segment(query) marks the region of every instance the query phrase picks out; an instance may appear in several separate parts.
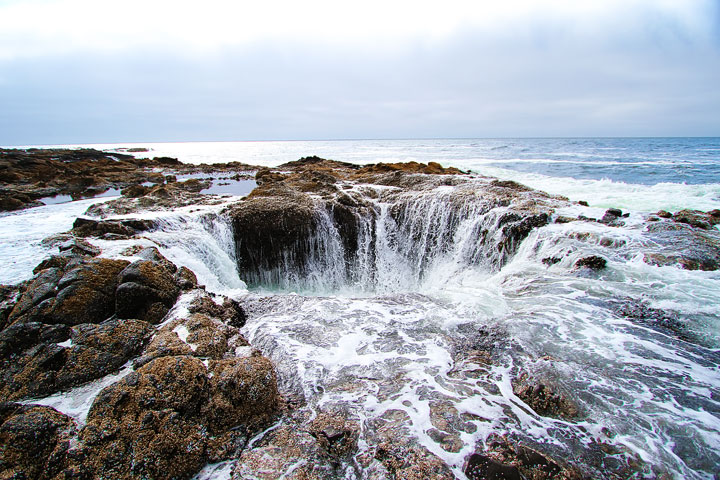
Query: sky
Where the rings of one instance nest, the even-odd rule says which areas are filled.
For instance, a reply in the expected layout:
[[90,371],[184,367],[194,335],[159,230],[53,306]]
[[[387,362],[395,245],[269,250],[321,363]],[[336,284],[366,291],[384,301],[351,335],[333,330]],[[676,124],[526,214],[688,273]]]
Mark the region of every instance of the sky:
[[720,136],[720,0],[433,0],[331,0],[280,1],[276,0],[125,0],[121,2],[89,0],[0,0],[0,146],[119,142],[385,138],[454,138],[615,136]]

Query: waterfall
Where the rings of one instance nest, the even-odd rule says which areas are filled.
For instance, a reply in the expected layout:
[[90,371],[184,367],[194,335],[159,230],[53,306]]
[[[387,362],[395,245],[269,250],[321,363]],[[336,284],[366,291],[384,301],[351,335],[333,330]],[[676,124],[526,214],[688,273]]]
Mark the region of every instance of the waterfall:
[[499,270],[515,251],[530,229],[527,225],[535,226],[533,214],[513,211],[509,207],[475,196],[472,191],[440,187],[428,191],[407,193],[388,198],[368,196],[362,198],[363,208],[351,207],[316,198],[309,225],[298,230],[304,233],[292,238],[289,243],[274,245],[277,240],[270,235],[262,241],[263,245],[272,245],[273,253],[252,251],[246,248],[238,256],[254,257],[244,264],[251,266],[240,273],[250,285],[265,288],[306,292],[324,292],[344,290],[357,294],[418,291],[427,280],[437,281],[437,275],[446,276],[467,268],[475,268],[490,272]]

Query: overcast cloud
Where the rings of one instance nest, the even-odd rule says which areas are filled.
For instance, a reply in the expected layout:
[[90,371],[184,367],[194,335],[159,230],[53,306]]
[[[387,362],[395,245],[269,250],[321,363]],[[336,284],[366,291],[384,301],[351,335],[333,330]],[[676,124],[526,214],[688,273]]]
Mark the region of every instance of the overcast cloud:
[[715,0],[479,1],[306,1],[302,2],[176,1],[127,0],[110,7],[108,2],[81,0],[0,0],[0,145],[67,143],[279,139],[555,136],[611,136],[720,135],[720,2]]

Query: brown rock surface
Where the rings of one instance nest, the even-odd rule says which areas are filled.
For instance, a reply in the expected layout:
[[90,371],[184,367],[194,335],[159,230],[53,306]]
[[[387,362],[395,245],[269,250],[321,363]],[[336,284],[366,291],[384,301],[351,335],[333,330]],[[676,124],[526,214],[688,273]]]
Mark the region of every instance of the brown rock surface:
[[75,435],[75,424],[70,418],[49,407],[29,405],[0,404],[0,479],[35,479],[40,480],[51,479],[64,468],[71,438]]

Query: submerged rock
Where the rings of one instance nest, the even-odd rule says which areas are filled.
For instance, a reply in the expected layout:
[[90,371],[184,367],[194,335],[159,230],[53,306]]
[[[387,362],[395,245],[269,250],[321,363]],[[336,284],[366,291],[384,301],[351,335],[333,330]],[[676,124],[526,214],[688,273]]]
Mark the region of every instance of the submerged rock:
[[572,480],[584,480],[588,478],[577,469],[545,455],[528,447],[510,442],[507,438],[495,435],[488,440],[486,451],[472,454],[466,461],[464,471],[469,480],[539,479]]
[[580,413],[578,406],[565,395],[559,392],[550,384],[532,379],[527,373],[522,373],[513,383],[513,393],[530,407],[538,414],[544,416],[569,420],[575,419],[579,417]]
[[600,270],[606,268],[607,262],[605,258],[598,256],[595,255],[591,256],[585,257],[578,259],[575,263],[575,268],[588,268],[592,270]]

